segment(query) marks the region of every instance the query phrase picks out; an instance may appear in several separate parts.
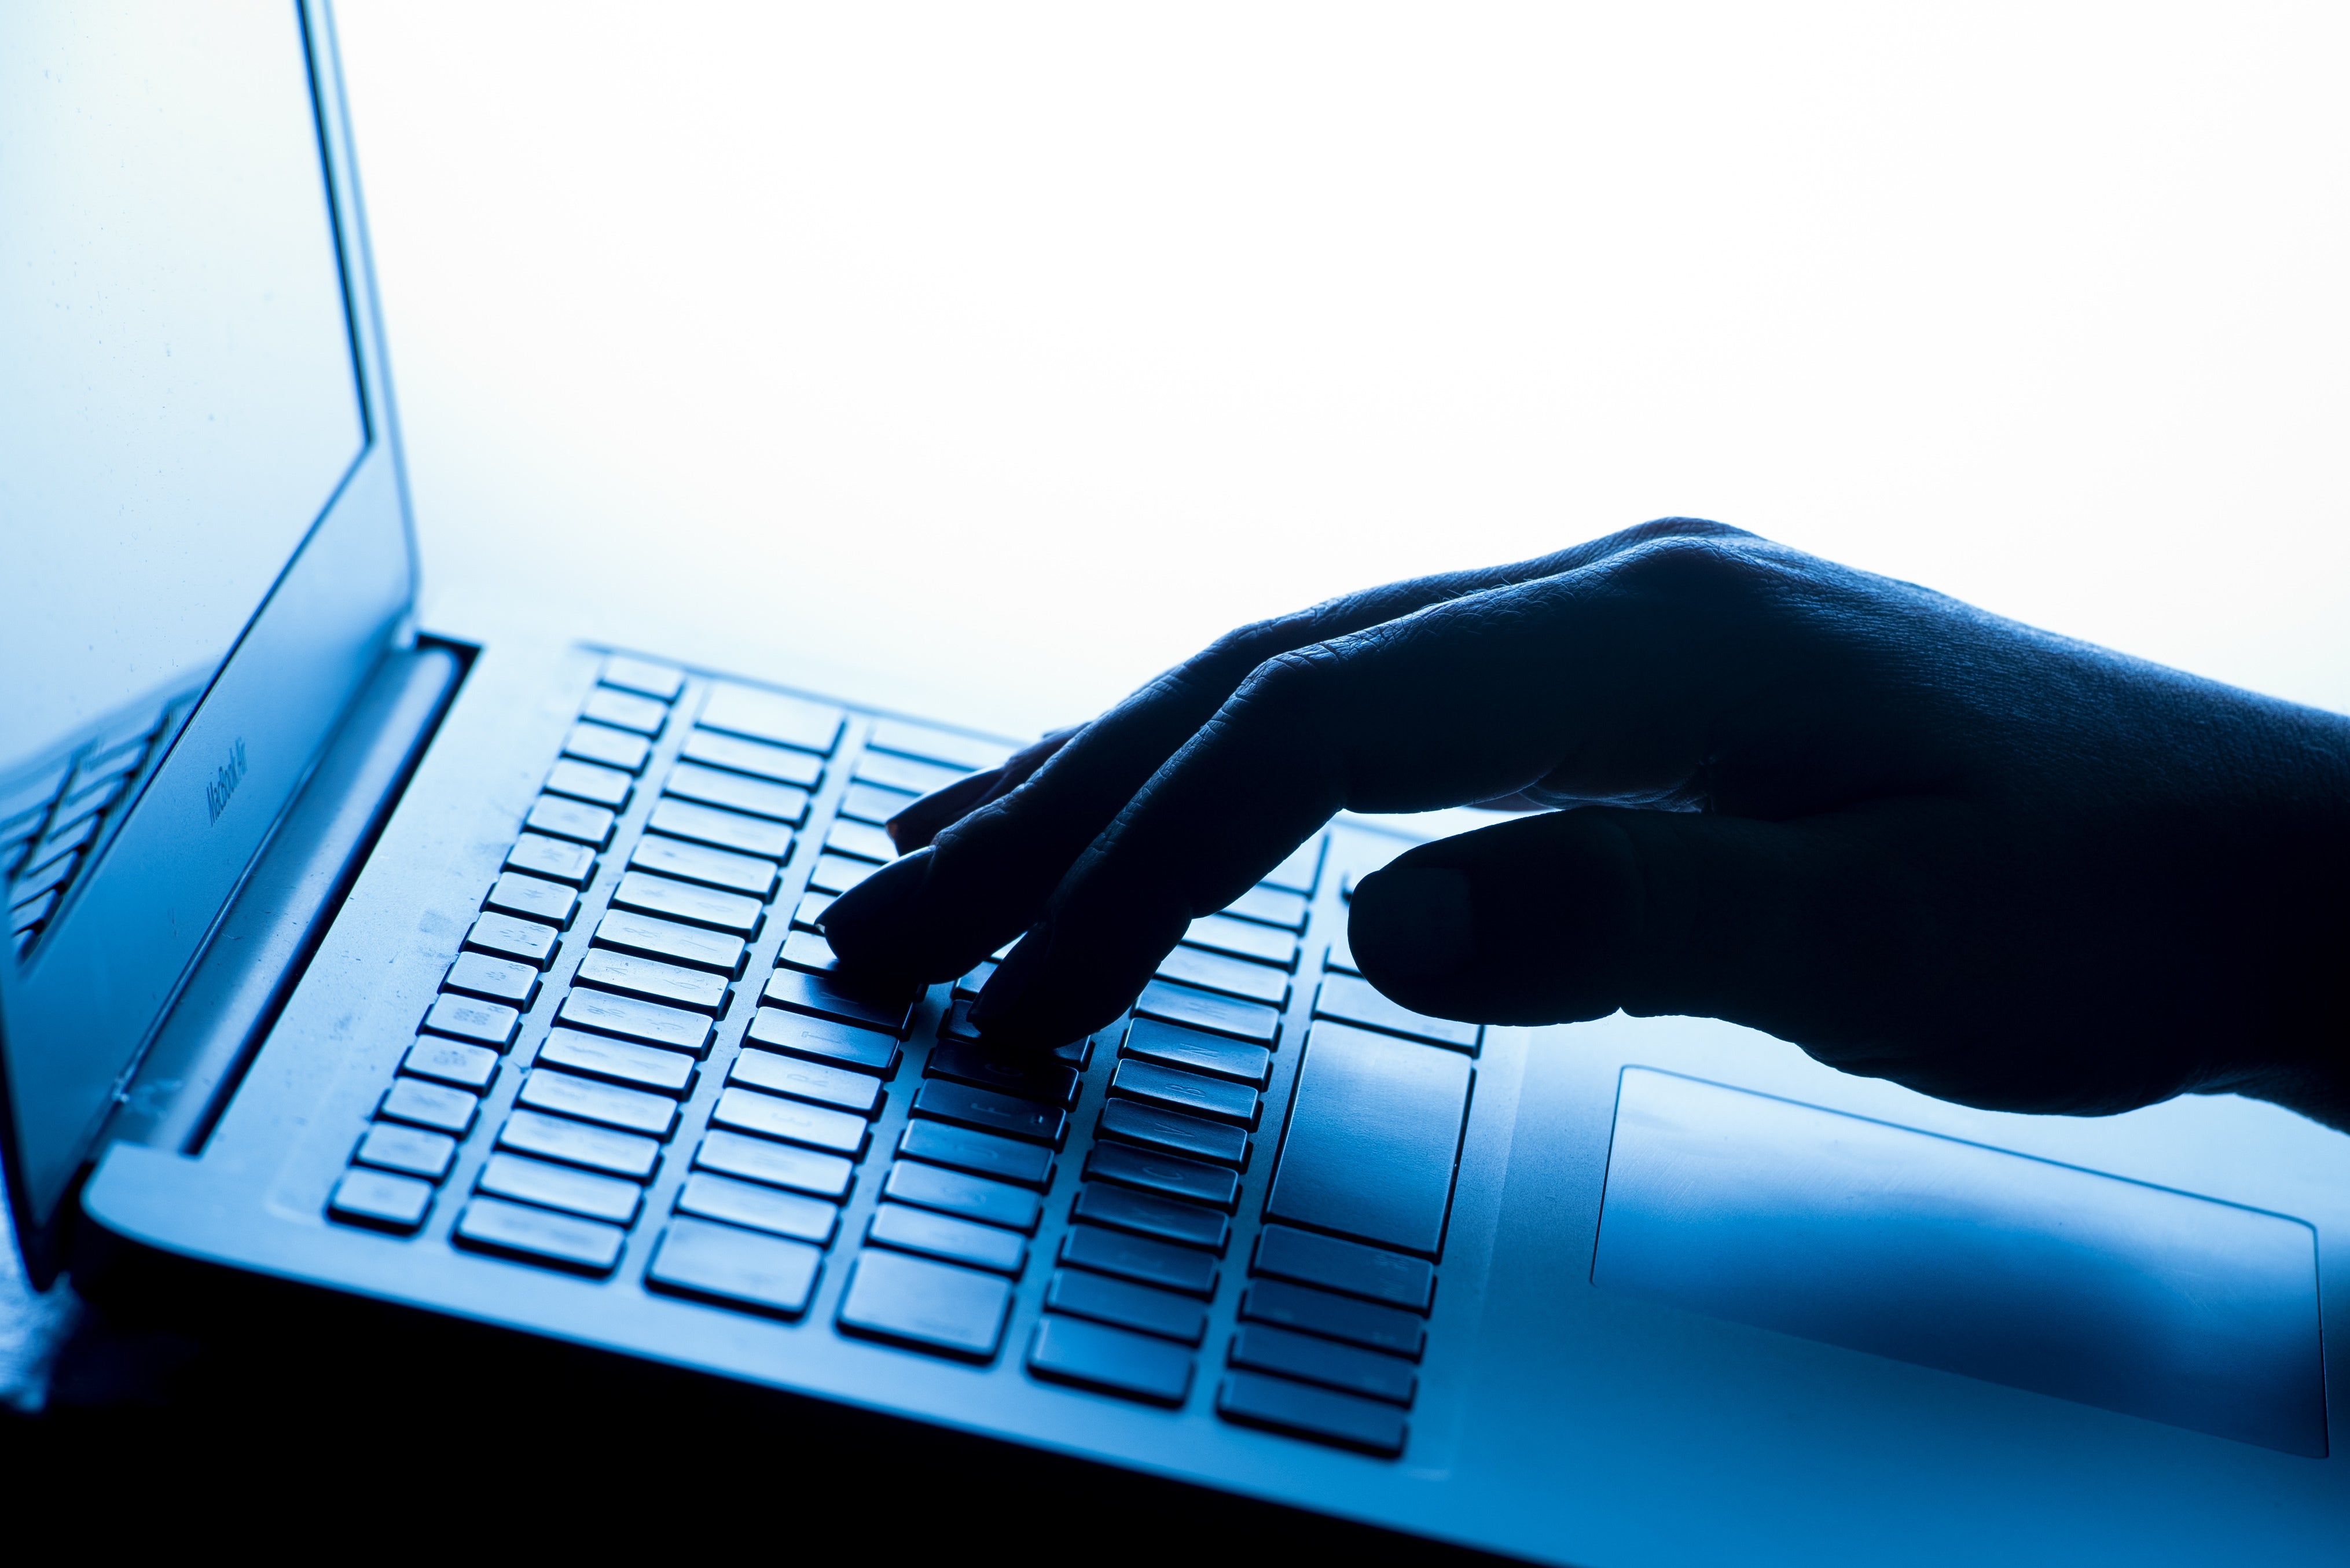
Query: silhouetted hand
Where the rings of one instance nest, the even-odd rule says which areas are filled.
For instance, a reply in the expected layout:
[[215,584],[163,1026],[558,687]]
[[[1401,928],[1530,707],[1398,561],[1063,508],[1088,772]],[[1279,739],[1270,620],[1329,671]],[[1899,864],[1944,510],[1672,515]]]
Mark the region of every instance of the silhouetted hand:
[[1451,1018],[1531,1025],[1627,1012],[1715,1015],[1791,1040],[1825,1063],[1980,1106],[2108,1113],[2191,1091],[2242,1090],[2346,1126],[2345,951],[2350,871],[2350,722],[2073,642],[1712,524],[1669,519],[1526,564],[1393,586],[1235,631],[1084,728],[1045,738],[1005,765],[910,807],[891,828],[906,856],[831,906],[827,930],[846,964],[930,981],[955,975],[1025,930],[974,1011],[987,1033],[1049,1044],[1105,1024],[1128,1005],[1192,919],[1230,903],[1341,808],[1405,813],[1512,796],[1562,808],[1416,847],[1358,886],[1350,940],[1367,979],[1406,1007]]

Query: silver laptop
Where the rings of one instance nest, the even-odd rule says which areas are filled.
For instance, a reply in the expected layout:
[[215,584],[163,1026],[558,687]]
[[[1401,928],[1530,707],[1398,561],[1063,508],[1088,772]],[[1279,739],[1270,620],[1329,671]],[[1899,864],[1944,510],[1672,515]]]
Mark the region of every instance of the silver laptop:
[[9,917],[0,979],[7,1190],[28,1272],[55,1278],[71,1219],[183,1257],[497,1324],[1495,1551],[1555,1561],[2340,1561],[2350,1535],[2350,1480],[2332,1447],[2326,1342],[2350,1343],[2335,1238],[2350,1228],[2350,1140],[2262,1103],[2198,1097],[2095,1122],[1977,1113],[1821,1068],[1783,1043],[1701,1019],[1485,1030],[1399,1010],[1357,975],[1346,942],[1348,890],[1409,840],[1341,818],[1226,911],[1200,919],[1120,1023],[1041,1059],[993,1054],[963,1022],[987,969],[916,994],[863,989],[834,973],[823,909],[893,853],[880,824],[912,798],[1001,760],[1013,740],[792,687],[790,670],[718,670],[484,620],[421,626],[400,450],[327,8],[263,1],[141,11],[22,5],[0,11],[0,876]]

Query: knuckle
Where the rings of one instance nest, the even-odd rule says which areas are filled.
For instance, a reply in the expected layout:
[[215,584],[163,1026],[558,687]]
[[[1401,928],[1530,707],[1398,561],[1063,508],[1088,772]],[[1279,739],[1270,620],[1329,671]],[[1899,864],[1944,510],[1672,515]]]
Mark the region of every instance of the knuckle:
[[1340,673],[1341,655],[1328,645],[1319,643],[1282,652],[1257,664],[1233,696],[1233,706],[1256,715],[1293,722],[1309,719],[1328,711]]
[[1783,577],[1783,566],[1750,537],[1680,536],[1659,538],[1618,556],[1609,575],[1619,590],[1642,597],[1700,608],[1730,608],[1774,596]]

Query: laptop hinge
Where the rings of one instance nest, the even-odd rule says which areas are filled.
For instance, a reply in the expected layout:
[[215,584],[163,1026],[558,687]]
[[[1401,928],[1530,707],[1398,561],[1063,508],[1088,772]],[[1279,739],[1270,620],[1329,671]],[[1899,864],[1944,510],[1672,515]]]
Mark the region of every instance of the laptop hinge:
[[387,654],[241,885],[124,1091],[97,1147],[121,1140],[197,1154],[328,927],[448,706],[464,670],[459,649],[427,642]]

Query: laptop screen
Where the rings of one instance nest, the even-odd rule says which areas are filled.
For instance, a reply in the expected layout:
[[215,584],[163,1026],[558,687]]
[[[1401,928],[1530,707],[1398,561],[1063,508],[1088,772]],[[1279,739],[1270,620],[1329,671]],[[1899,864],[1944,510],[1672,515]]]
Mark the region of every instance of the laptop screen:
[[400,637],[413,590],[413,558],[322,9],[286,0],[16,0],[0,7],[0,1122],[12,1211],[33,1262],[68,1191],[228,900],[384,651]]
[[[0,629],[0,886],[6,887],[7,956],[23,961],[59,919],[291,556],[367,445],[367,433],[301,26],[290,0],[3,7],[0,11],[0,548],[8,588]],[[213,794],[224,805],[239,781],[234,752],[217,762]]]

